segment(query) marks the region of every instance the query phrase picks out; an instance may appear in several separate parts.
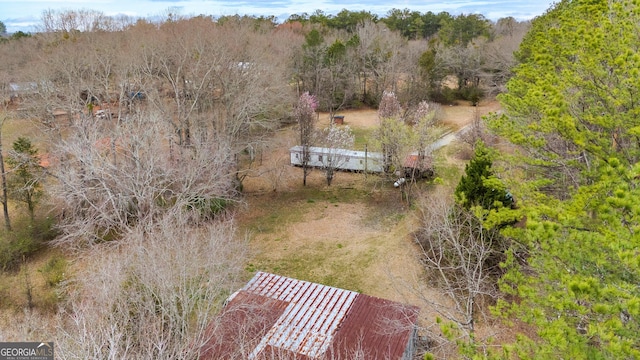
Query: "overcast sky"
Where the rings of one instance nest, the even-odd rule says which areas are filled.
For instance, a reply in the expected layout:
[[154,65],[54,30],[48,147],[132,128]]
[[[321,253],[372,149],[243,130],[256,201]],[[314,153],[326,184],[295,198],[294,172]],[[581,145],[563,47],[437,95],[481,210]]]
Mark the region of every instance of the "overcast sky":
[[204,14],[218,17],[224,15],[276,16],[279,21],[284,21],[292,14],[312,13],[316,10],[321,10],[327,14],[333,15],[342,10],[357,11],[365,10],[383,17],[391,9],[407,9],[424,13],[431,11],[435,13],[446,11],[453,15],[474,13],[478,13],[493,21],[503,17],[511,16],[519,20],[529,19],[542,14],[553,4],[554,0],[401,0],[394,2],[379,0],[358,0],[354,1],[334,0],[237,0],[233,1],[215,0],[183,0],[175,1],[153,0],[95,0],[91,1],[77,0],[22,0],[14,1],[0,0],[0,19],[7,27],[8,32],[23,31],[33,31],[33,26],[39,24],[42,12],[50,8],[57,11],[87,9],[100,11],[107,15],[125,14],[133,17],[150,18],[166,13],[170,7],[174,13],[187,16]]

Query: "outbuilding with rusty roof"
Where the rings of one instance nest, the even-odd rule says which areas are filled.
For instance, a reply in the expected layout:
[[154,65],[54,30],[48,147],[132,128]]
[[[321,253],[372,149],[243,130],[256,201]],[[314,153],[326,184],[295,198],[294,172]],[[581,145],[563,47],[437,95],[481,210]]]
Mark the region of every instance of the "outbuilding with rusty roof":
[[211,323],[209,330],[210,341],[200,350],[201,359],[277,359],[324,360],[355,359],[408,360],[413,358],[418,311],[416,307],[337,288],[262,272],[258,272],[243,288],[231,296],[218,318]]

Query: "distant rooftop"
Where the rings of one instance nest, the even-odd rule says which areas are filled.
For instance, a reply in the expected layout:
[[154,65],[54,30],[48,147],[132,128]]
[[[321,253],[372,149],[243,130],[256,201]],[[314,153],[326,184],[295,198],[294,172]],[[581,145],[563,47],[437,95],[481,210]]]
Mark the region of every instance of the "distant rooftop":
[[419,308],[350,291],[262,272],[258,272],[241,290],[232,295],[218,319],[212,322],[210,329],[211,340],[201,350],[201,359],[292,359],[303,360],[372,359],[409,360],[413,355],[415,328]]

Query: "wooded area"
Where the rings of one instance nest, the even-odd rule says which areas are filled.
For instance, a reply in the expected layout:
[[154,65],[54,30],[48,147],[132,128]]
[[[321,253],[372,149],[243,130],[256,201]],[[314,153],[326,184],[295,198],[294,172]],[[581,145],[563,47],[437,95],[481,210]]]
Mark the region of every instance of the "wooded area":
[[[379,193],[402,177],[401,195],[402,215],[416,217],[406,235],[423,270],[422,281],[438,288],[443,298],[435,299],[419,294],[425,308],[439,315],[422,322],[420,358],[488,358],[523,359],[574,358],[627,359],[640,358],[640,321],[639,202],[640,120],[635,97],[640,87],[640,5],[630,0],[563,0],[529,23],[506,18],[493,22],[478,14],[421,13],[393,8],[384,18],[365,12],[297,14],[281,24],[269,17],[214,16],[181,17],[170,13],[161,21],[106,16],[91,10],[44,13],[38,33],[14,35],[0,39],[0,165],[4,227],[0,240],[0,268],[13,282],[0,283],[0,308],[13,321],[0,331],[0,341],[54,339],[59,358],[197,358],[200,345],[206,343],[210,322],[252,270],[250,236],[237,231],[236,215],[246,204],[243,183],[254,174],[281,174],[280,169],[264,169],[263,158],[283,130],[296,129],[291,141],[303,146],[302,187],[309,187],[308,147],[349,148],[362,143],[383,154],[385,173],[351,191],[351,196]],[[441,107],[465,101],[475,105],[497,96],[503,110],[476,121],[459,137],[470,149],[462,177],[447,178],[444,155],[429,149],[442,133]],[[332,122],[345,109],[377,108],[378,127],[365,133]],[[415,155],[420,165],[428,161],[435,175],[427,180],[404,172],[407,155]],[[36,291],[28,268],[33,258],[46,252],[47,264],[39,268],[47,291]],[[514,335],[505,340],[477,330],[491,323]],[[329,190],[336,176],[337,157],[322,169]],[[319,111],[331,118],[328,128],[318,128]],[[25,303],[11,303],[12,291],[25,292]],[[288,198],[274,187],[272,197]]]

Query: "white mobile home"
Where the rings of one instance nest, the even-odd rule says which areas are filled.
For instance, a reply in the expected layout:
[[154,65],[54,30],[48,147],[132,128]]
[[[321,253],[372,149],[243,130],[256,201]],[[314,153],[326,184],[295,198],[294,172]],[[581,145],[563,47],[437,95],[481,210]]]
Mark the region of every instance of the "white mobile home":
[[[321,168],[326,166],[329,161],[333,161],[335,169],[350,171],[383,172],[383,157],[381,153],[364,151],[359,151],[342,149],[315,147],[309,147],[310,158],[308,165],[311,167],[316,167]],[[290,159],[291,165],[298,166],[303,166],[303,146],[298,145],[290,148]]]

